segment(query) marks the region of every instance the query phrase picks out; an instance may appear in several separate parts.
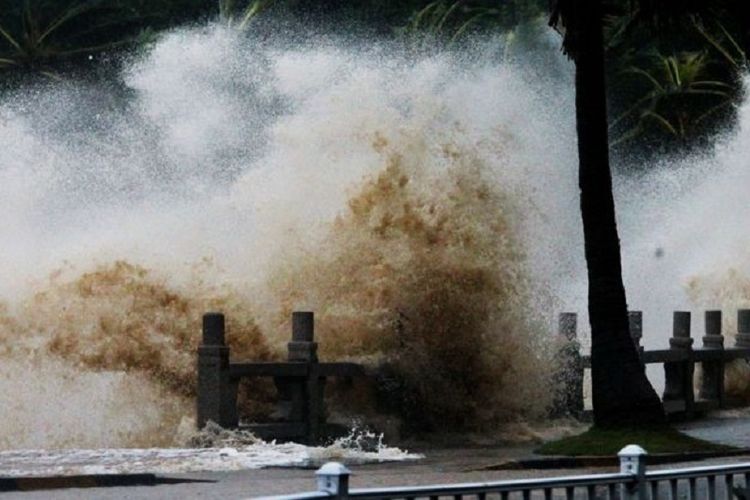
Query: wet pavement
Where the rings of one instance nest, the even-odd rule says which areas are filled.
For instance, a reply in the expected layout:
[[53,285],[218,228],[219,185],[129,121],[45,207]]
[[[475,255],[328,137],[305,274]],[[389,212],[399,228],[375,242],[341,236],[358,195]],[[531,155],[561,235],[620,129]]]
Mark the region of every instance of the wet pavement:
[[711,414],[709,417],[675,426],[680,430],[694,437],[718,443],[737,447],[750,449],[750,409],[743,409],[741,410],[728,410]]
[[[314,469],[288,469],[272,468],[268,469],[213,473],[177,474],[172,476],[215,481],[211,483],[188,483],[167,485],[55,490],[3,494],[1,498],[26,500],[57,499],[71,500],[90,499],[206,499],[210,498],[239,499],[264,495],[298,493],[315,489]],[[527,456],[528,448],[471,448],[432,450],[424,461],[352,466],[354,474],[351,480],[352,488],[474,482],[537,477],[548,477],[594,473],[614,472],[613,468],[492,471],[478,469],[497,462],[500,456]],[[700,465],[750,462],[750,456],[703,461]],[[679,467],[678,463],[653,469]],[[691,462],[685,466],[695,466],[696,462]]]
[[[371,487],[485,481],[534,477],[544,477],[611,472],[613,467],[605,468],[532,470],[487,470],[488,467],[505,461],[531,457],[536,444],[519,445],[491,445],[468,447],[411,447],[410,451],[424,454],[425,458],[419,461],[397,462],[351,466],[354,473],[351,481],[353,487]],[[216,498],[237,499],[265,495],[292,493],[313,490],[315,486],[314,467],[308,468],[273,468],[225,472],[207,472],[170,474],[169,477],[207,480],[212,482],[102,488],[72,489],[6,493],[2,495],[3,500],[23,499],[27,500],[46,499],[169,499]],[[750,448],[750,411],[720,413],[700,421],[683,424],[678,427],[693,436],[725,444]],[[689,462],[685,466],[750,462],[750,454],[746,456],[713,459],[700,462]],[[679,463],[651,469],[680,467]]]

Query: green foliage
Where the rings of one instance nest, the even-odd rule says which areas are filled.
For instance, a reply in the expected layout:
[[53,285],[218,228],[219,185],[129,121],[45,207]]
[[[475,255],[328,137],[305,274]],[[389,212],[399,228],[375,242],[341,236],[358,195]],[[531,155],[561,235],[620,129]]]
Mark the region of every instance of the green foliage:
[[433,43],[443,37],[449,44],[454,43],[475,26],[482,17],[490,15],[490,9],[483,7],[472,7],[464,5],[461,1],[450,2],[443,0],[438,0],[429,4],[414,14],[407,25],[397,30],[400,35],[424,43]]
[[738,70],[746,69],[748,65],[748,59],[747,48],[742,47],[737,41],[735,37],[727,30],[720,20],[714,19],[712,23],[714,27],[714,30],[709,29],[702,20],[693,17],[693,24],[695,28],[708,43],[720,56],[724,58],[725,62],[732,66]]
[[612,122],[611,126],[616,127],[622,122],[634,116],[634,126],[613,141],[613,145],[637,136],[649,127],[657,127],[674,138],[686,139],[699,134],[705,121],[732,103],[736,90],[731,84],[718,80],[711,80],[708,69],[709,58],[706,51],[667,56],[657,53],[652,55],[652,64],[647,67],[631,66],[623,71],[641,79],[647,91]]
[[219,5],[220,17],[226,22],[228,26],[235,28],[242,31],[247,29],[250,24],[255,18],[274,4],[277,0],[251,0],[245,5],[238,5],[237,0],[220,0]]
[[660,6],[648,1],[631,3],[624,0],[608,0],[604,28],[608,62],[612,146],[655,153],[708,144],[713,136],[734,119],[735,105],[742,96],[740,77],[747,67],[747,59],[739,35],[742,27],[732,21],[732,12],[725,8],[723,0],[715,0],[698,4],[669,2]]
[[83,54],[90,54],[111,49],[127,41],[123,39],[111,39],[101,34],[123,22],[122,16],[118,18],[108,15],[115,9],[103,6],[98,2],[89,1],[76,4],[60,5],[57,9],[46,5],[32,5],[31,0],[26,0],[15,25],[0,24],[0,68],[17,67],[37,70],[51,76],[50,65],[52,61],[64,59]]
[[421,42],[425,46],[429,44],[454,44],[470,33],[493,31],[507,31],[542,14],[544,9],[540,2],[533,0],[514,0],[498,2],[455,0],[435,0],[412,13],[407,24],[395,30],[398,35],[409,40]]
[[[304,29],[311,26],[356,31],[362,36],[396,36],[422,51],[464,43],[477,33],[507,33],[508,44],[530,21],[547,16],[548,0],[331,0],[323,4],[316,0],[16,0],[0,11],[0,75],[37,74],[58,77],[70,70],[90,69],[90,56],[136,47],[154,40],[161,29],[218,18],[240,31],[259,26],[256,21],[260,15],[271,10]],[[700,145],[733,119],[734,105],[742,95],[740,76],[747,71],[750,42],[750,3],[743,0],[710,0],[706,1],[604,0],[606,13],[605,24],[612,123],[611,133],[615,147],[641,149],[645,146],[656,151],[696,144]]]

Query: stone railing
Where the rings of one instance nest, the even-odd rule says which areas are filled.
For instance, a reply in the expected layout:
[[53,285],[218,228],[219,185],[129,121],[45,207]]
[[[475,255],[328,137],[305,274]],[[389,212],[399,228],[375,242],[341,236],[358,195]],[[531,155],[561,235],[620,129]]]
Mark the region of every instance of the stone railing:
[[312,312],[294,312],[292,316],[292,339],[288,344],[287,362],[230,362],[230,350],[225,341],[225,319],[222,313],[210,313],[203,316],[203,340],[198,349],[197,426],[202,429],[208,421],[212,421],[224,428],[238,428],[240,424],[237,405],[238,388],[240,379],[250,377],[272,377],[278,392],[277,418],[273,422],[250,424],[242,427],[265,439],[291,440],[311,444],[317,443],[329,433],[324,396],[327,377],[359,377],[364,375],[364,367],[353,363],[322,363],[317,360],[317,344],[314,340],[314,316]]
[[[240,380],[244,378],[261,377],[272,378],[278,392],[278,401],[274,421],[243,426],[264,439],[290,440],[313,444],[332,433],[333,427],[328,424],[324,395],[327,379],[331,377],[353,378],[366,376],[364,366],[353,363],[320,363],[317,354],[317,344],[314,340],[314,316],[312,312],[295,312],[292,316],[292,338],[288,345],[287,362],[230,362],[230,350],[225,341],[225,319],[221,313],[210,313],[203,316],[203,339],[198,351],[197,426],[202,429],[209,420],[225,428],[240,428],[237,400]],[[630,333],[639,351],[642,364],[663,364],[665,387],[662,397],[666,414],[673,419],[690,418],[709,410],[739,406],[740,402],[727,397],[724,390],[726,365],[737,360],[750,360],[750,309],[738,310],[738,329],[734,346],[725,347],[721,311],[705,311],[705,331],[701,347],[694,347],[691,332],[691,312],[674,311],[673,333],[667,349],[645,351],[640,344],[642,336],[642,312],[629,312]],[[557,395],[553,414],[584,414],[584,373],[590,366],[590,357],[582,354],[577,339],[577,314],[561,313],[559,320],[559,334],[564,342],[560,353],[565,383]]]
[[[670,418],[693,418],[696,414],[715,409],[740,406],[741,401],[733,400],[724,393],[726,364],[739,360],[750,360],[750,309],[740,309],[737,316],[737,332],[734,346],[725,346],[725,338],[722,333],[722,311],[714,310],[705,312],[705,328],[701,346],[696,348],[691,332],[691,312],[675,311],[673,318],[673,330],[668,349],[646,350],[640,345],[642,334],[642,314],[639,310],[629,312],[630,335],[638,348],[642,364],[662,364],[664,368],[664,391],[662,397],[665,411]],[[576,415],[583,413],[583,388],[584,370],[591,367],[590,357],[581,354],[577,343],[577,317],[575,313],[561,313],[559,319],[559,334],[566,343],[560,354],[564,357],[566,385],[558,402],[569,413]],[[696,364],[700,365],[700,371],[696,370]]]

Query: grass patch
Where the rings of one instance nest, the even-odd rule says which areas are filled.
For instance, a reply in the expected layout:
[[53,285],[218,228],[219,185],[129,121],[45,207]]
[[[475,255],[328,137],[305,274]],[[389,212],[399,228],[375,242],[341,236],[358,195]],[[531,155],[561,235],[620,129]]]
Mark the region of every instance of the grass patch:
[[673,453],[719,452],[736,450],[737,448],[710,442],[695,438],[682,433],[668,426],[663,427],[624,429],[602,429],[594,427],[581,434],[546,443],[535,452],[544,455],[582,456],[608,456],[615,455],[625,446],[631,444],[637,444],[644,448],[649,454]]

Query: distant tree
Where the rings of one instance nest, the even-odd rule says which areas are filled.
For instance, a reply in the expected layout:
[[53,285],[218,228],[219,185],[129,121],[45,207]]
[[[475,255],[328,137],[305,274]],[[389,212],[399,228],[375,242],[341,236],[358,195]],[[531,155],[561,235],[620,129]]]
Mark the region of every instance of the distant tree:
[[602,0],[555,0],[552,6],[550,24],[564,34],[563,50],[575,61],[576,120],[578,140],[580,201],[588,276],[588,309],[591,328],[592,392],[595,425],[603,427],[622,427],[665,422],[663,409],[660,399],[649,382],[640,363],[638,353],[629,333],[626,296],[622,279],[620,245],[617,229],[609,159],[604,52]]

